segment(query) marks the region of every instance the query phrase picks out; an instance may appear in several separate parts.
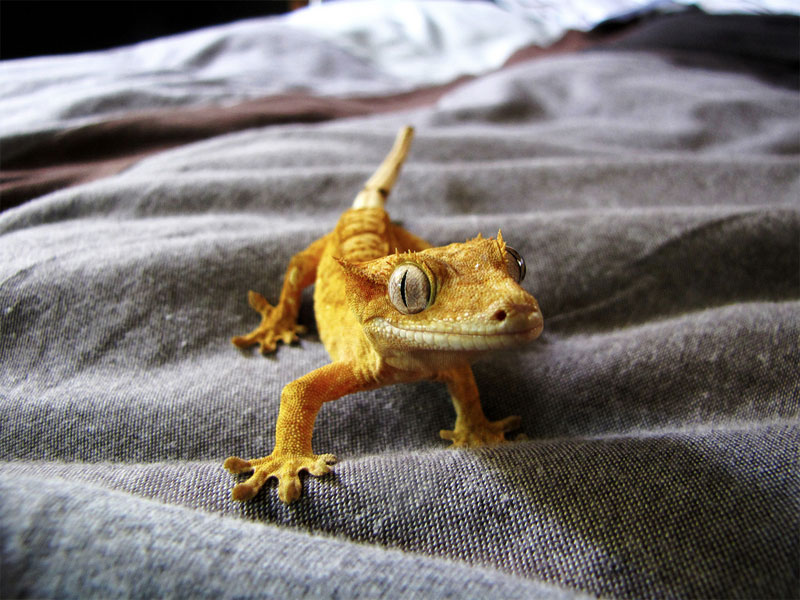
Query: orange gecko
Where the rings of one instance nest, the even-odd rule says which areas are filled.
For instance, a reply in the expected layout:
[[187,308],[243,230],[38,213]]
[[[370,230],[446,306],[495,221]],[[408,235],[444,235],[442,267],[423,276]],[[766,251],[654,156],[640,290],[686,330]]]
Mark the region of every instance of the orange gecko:
[[273,308],[260,293],[249,292],[249,304],[263,316],[256,330],[232,340],[241,349],[258,343],[263,353],[273,352],[277,342],[291,343],[304,328],[296,323],[302,289],[314,284],[314,308],[319,335],[333,361],[284,386],[281,396],[274,449],[269,456],[252,460],[229,457],[224,467],[234,474],[253,473],[249,478],[232,488],[234,500],[250,500],[271,477],[277,478],[279,499],[289,504],[300,497],[302,490],[299,474],[304,471],[316,477],[328,473],[336,458],[330,454],[314,454],[311,443],[315,419],[322,404],[352,393],[398,383],[429,379],[445,382],[457,412],[454,430],[441,430],[440,436],[458,446],[474,447],[505,442],[504,433],[519,427],[520,418],[514,416],[492,422],[485,417],[470,364],[483,353],[533,340],[539,336],[544,322],[536,300],[519,285],[526,271],[522,257],[504,242],[499,232],[496,239],[477,238],[436,248],[391,222],[383,207],[410,147],[413,129],[408,126],[400,131],[390,152],[339,221],[335,229],[290,259],[278,305]]

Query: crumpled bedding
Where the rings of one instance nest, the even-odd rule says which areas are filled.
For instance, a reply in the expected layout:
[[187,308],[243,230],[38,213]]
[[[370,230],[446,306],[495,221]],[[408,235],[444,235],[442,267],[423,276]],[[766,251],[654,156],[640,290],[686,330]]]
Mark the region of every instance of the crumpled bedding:
[[[53,191],[0,214],[0,518],[3,597],[288,597],[628,598],[793,597],[800,587],[799,447],[800,365],[800,127],[795,72],[769,55],[769,78],[761,76],[756,55],[730,58],[661,44],[653,50],[638,36],[633,50],[622,41],[591,50],[529,60],[446,88],[426,102],[319,122],[256,125],[144,155],[117,173]],[[437,432],[452,425],[454,413],[443,385],[423,382],[355,394],[324,406],[316,422],[314,449],[340,458],[331,476],[305,479],[302,499],[286,507],[271,485],[247,504],[229,500],[234,479],[220,467],[226,455],[258,457],[271,451],[281,386],[326,362],[307,293],[299,319],[311,332],[270,357],[235,349],[228,339],[250,329],[259,319],[245,301],[248,288],[276,300],[288,259],[331,228],[406,123],[417,128],[414,145],[387,207],[395,220],[436,245],[501,232],[527,260],[526,288],[538,298],[546,323],[541,339],[517,350],[488,355],[474,366],[487,416],[521,415],[525,439],[494,448],[449,451]],[[706,40],[716,18],[692,15],[688,20]],[[773,26],[784,32],[798,23],[778,20]]]

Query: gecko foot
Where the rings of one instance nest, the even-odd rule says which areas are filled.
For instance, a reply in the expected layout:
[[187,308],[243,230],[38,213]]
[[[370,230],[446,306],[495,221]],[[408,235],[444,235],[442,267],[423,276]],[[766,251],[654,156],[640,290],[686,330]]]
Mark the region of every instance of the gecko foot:
[[298,499],[302,492],[302,485],[300,480],[299,473],[305,471],[314,476],[320,476],[330,472],[330,465],[336,462],[336,458],[330,454],[304,456],[300,455],[278,455],[274,453],[267,457],[248,461],[237,457],[230,457],[224,461],[224,466],[229,472],[237,474],[253,472],[249,479],[236,485],[232,491],[232,499],[239,501],[244,501],[253,498],[268,479],[274,477],[278,479],[278,496],[285,503],[291,503]]
[[504,433],[518,429],[522,419],[518,416],[511,416],[494,422],[487,421],[478,425],[468,425],[457,423],[454,430],[440,430],[440,437],[453,443],[451,447],[476,447],[494,445],[507,442]]
[[276,348],[278,341],[282,341],[286,344],[296,342],[299,334],[305,333],[306,328],[298,324],[292,319],[286,317],[280,307],[274,307],[259,293],[251,291],[248,294],[248,300],[251,307],[262,315],[262,320],[258,327],[245,335],[232,338],[232,343],[240,348],[246,348],[258,344],[263,355],[273,352]]

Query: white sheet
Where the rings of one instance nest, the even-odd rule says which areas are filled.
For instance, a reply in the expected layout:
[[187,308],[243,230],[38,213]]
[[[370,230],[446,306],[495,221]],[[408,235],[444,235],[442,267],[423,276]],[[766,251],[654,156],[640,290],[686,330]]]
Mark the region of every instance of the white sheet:
[[[0,143],[13,141],[16,148],[23,147],[22,136],[79,126],[129,112],[167,107],[233,103],[272,94],[303,91],[320,96],[344,96],[389,94],[449,81],[466,74],[477,75],[499,68],[517,49],[534,44],[544,46],[556,40],[568,29],[588,30],[607,18],[648,7],[664,7],[675,3],[643,0],[569,1],[501,0],[497,2],[403,1],[393,2],[332,2],[281,16],[247,20],[153,40],[107,51],[0,61]],[[746,2],[739,0],[718,0],[702,4],[717,12],[765,11],[798,13],[800,6],[789,0]]]

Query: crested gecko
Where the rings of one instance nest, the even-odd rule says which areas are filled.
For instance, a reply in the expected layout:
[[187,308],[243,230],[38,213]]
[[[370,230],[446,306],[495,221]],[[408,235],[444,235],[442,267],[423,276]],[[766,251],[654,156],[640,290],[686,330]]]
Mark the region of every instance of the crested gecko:
[[319,335],[333,361],[285,385],[281,394],[274,449],[269,456],[252,460],[229,456],[223,466],[233,474],[253,473],[232,489],[233,500],[250,500],[270,478],[277,478],[279,499],[288,504],[298,499],[302,492],[301,471],[318,477],[329,472],[336,459],[332,454],[313,454],[312,439],[315,418],[323,403],[357,392],[397,383],[429,379],[445,382],[457,413],[454,430],[442,430],[439,435],[456,446],[480,446],[505,442],[504,434],[520,426],[520,417],[513,416],[491,422],[484,416],[470,363],[485,351],[507,347],[538,338],[544,324],[536,299],[519,285],[525,274],[524,259],[505,243],[499,231],[496,238],[477,238],[436,248],[390,221],[383,206],[410,148],[413,128],[400,129],[392,149],[332,230],[290,259],[277,306],[272,307],[262,295],[252,291],[248,293],[249,305],[262,315],[260,325],[248,334],[231,339],[240,349],[258,344],[263,354],[274,351],[278,341],[291,344],[304,329],[297,321],[302,290],[314,283],[314,309]]

